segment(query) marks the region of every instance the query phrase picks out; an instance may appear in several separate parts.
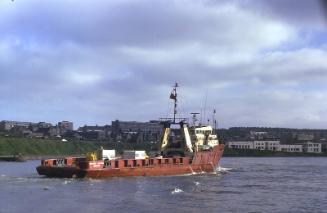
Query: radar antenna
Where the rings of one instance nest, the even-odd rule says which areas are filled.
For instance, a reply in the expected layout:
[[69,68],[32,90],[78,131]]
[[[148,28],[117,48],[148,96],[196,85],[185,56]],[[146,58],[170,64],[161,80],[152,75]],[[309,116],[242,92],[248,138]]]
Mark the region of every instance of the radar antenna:
[[192,116],[192,121],[194,129],[197,121],[198,121],[197,116],[197,115],[201,113],[193,112],[189,114],[193,115]]
[[178,85],[176,82],[175,85],[174,84],[173,89],[170,95],[170,99],[173,99],[174,101],[174,109],[173,116],[174,114],[173,118],[173,122],[175,123],[177,111],[177,89]]

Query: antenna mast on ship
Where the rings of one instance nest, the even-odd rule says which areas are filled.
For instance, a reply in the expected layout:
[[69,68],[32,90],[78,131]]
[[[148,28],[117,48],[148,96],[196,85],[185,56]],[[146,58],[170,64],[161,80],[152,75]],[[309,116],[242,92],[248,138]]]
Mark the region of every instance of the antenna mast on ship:
[[173,123],[175,123],[177,111],[176,109],[177,107],[177,88],[178,86],[177,81],[173,87],[173,90],[170,95],[170,99],[173,99],[174,101],[174,109],[173,116],[174,114],[173,119]]
[[193,112],[189,114],[193,115],[192,116],[193,127],[195,128],[196,124],[196,123],[198,120],[196,116],[201,113]]
[[215,117],[216,113],[216,109],[214,109],[213,112],[213,119],[214,129],[214,133],[218,132],[217,131],[217,126],[216,115]]

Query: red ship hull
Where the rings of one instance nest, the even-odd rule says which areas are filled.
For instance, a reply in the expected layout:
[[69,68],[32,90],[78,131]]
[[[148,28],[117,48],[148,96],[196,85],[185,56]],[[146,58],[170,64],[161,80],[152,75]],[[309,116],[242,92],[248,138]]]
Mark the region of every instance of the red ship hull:
[[221,144],[216,146],[211,151],[203,151],[195,153],[192,159],[188,157],[155,158],[137,160],[133,159],[125,159],[105,161],[101,160],[95,161],[89,161],[85,158],[74,158],[54,159],[42,160],[41,165],[36,168],[38,173],[50,177],[64,177],[69,178],[74,177],[85,178],[83,177],[94,178],[121,177],[134,176],[167,176],[189,174],[208,172],[214,172],[218,165],[224,150],[224,145]]

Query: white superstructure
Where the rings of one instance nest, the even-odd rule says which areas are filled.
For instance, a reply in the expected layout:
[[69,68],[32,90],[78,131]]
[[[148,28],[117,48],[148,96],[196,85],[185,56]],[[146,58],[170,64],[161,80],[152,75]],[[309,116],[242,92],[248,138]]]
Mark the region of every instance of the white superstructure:
[[104,150],[103,148],[102,153],[102,157],[103,161],[105,159],[113,160],[111,159],[116,159],[116,151],[114,150]]
[[213,128],[210,126],[204,126],[200,127],[196,127],[194,131],[195,131],[195,146],[198,147],[202,147],[206,146],[209,148],[213,147],[219,144],[219,141],[216,134],[213,133]]

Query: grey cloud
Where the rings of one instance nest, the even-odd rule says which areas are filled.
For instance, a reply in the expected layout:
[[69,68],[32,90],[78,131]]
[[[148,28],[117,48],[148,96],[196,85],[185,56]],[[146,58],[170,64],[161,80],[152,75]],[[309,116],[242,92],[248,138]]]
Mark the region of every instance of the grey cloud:
[[290,24],[299,26],[316,27],[320,28],[326,24],[327,24],[325,14],[324,0],[309,0],[311,1],[303,0],[272,0],[274,1],[268,0],[251,0],[249,1],[238,1],[240,5],[241,5],[248,9],[253,10],[262,14],[268,15],[282,20]]
[[[154,5],[153,1],[91,1],[51,1],[47,2],[34,0],[29,2],[17,1],[15,7],[0,9],[0,56],[5,56],[0,58],[0,116],[8,116],[0,119],[23,119],[55,120],[69,119],[81,124],[109,123],[116,118],[128,120],[146,120],[158,118],[169,113],[169,101],[168,97],[172,84],[176,81],[181,84],[179,110],[187,115],[191,111],[199,111],[203,104],[206,91],[208,91],[208,110],[217,107],[223,126],[250,125],[291,125],[305,109],[312,110],[312,115],[325,118],[319,109],[307,104],[302,105],[301,110],[290,113],[304,99],[290,100],[280,98],[280,93],[294,94],[293,90],[301,89],[296,95],[316,95],[318,90],[306,91],[303,85],[312,84],[323,85],[326,79],[325,50],[305,49],[286,52],[275,50],[268,54],[266,48],[276,48],[293,39],[298,29],[285,22],[289,19],[286,11],[278,13],[279,3],[249,1],[254,3],[253,7],[249,4],[245,6],[240,2],[221,1],[217,2],[203,1],[158,1]],[[322,121],[311,121],[300,119],[304,126],[323,125]],[[259,10],[264,7],[271,8],[270,14],[263,14]],[[318,103],[322,99],[315,97],[311,102]],[[293,86],[287,82],[295,82]],[[323,109],[325,103],[320,103]]]

